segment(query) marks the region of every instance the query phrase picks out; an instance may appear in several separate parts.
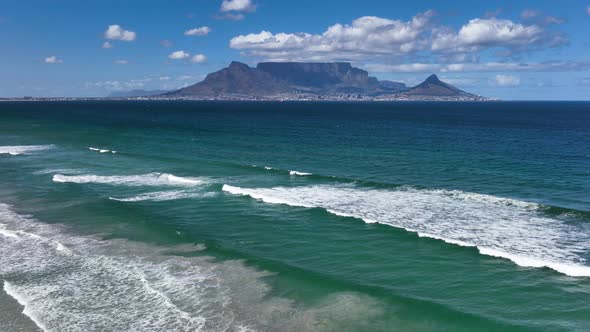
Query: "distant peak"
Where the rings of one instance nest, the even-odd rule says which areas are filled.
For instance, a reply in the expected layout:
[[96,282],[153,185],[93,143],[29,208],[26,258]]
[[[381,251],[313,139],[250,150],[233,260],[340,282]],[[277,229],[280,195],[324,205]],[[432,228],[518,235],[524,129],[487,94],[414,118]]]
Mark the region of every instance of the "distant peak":
[[229,68],[250,68],[247,64],[240,62],[236,61],[232,61],[229,66]]
[[436,83],[440,82],[440,81],[436,74],[433,74],[429,76],[425,81],[425,82],[432,83]]

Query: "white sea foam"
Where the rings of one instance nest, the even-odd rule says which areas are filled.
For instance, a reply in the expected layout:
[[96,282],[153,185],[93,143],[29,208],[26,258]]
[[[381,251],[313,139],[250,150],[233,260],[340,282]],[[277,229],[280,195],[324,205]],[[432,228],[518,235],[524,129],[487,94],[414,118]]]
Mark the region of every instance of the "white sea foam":
[[[17,241],[33,240],[34,241],[41,245],[52,247],[56,250],[61,251],[66,251],[69,249],[58,241],[43,237],[34,233],[29,232],[25,230],[13,230],[7,229],[7,225],[3,223],[0,223],[0,237],[5,236],[3,237],[11,238]],[[10,210],[7,205],[0,203],[0,217],[6,219],[22,221],[26,221],[28,217],[19,215]]]
[[58,169],[46,169],[37,171],[32,173],[37,175],[54,174],[58,173],[70,175],[75,174],[81,174],[83,171],[79,169],[74,169],[60,168]]
[[520,266],[531,267],[546,267],[570,276],[590,276],[590,269],[584,258],[590,247],[590,226],[579,223],[575,225],[542,214],[538,204],[487,195],[457,191],[435,190],[420,190],[409,188],[390,190],[364,189],[348,185],[337,186],[323,185],[298,187],[244,188],[224,185],[223,191],[239,195],[245,195],[269,203],[311,208],[315,207],[322,208],[333,214],[361,219],[367,222],[376,222],[415,232],[422,237],[429,237],[457,245],[477,247],[481,254],[509,259]]
[[[288,173],[292,176],[307,176],[312,175],[312,173],[302,172],[294,170],[289,170]],[[265,166],[263,167],[265,170],[274,171],[285,171],[280,169],[279,169],[269,166]],[[258,166],[254,165],[252,166],[256,167]]]
[[216,193],[207,193],[184,191],[162,191],[158,192],[152,192],[126,198],[120,198],[110,197],[109,199],[117,201],[126,202],[131,202],[152,201],[157,202],[175,200],[183,199],[200,198],[205,198],[212,197],[216,195]]
[[10,237],[14,238],[18,238],[18,236],[15,232],[8,230],[0,228],[0,236]]
[[289,170],[289,174],[293,176],[308,176],[313,174],[311,173],[310,173],[295,171],[291,170],[290,172]]
[[28,154],[34,152],[45,150],[49,149],[53,147],[52,145],[23,145],[19,146],[0,146],[0,154],[7,154],[15,156],[17,155]]
[[89,147],[88,149],[92,151],[94,151],[102,154],[105,153],[109,153],[116,154],[117,152],[117,151],[106,149],[97,148],[93,147]]
[[479,253],[490,256],[508,259],[520,266],[540,268],[544,267],[549,268],[569,276],[578,277],[590,277],[590,266],[568,263],[564,263],[548,261],[541,259],[513,254],[498,250],[482,247],[478,247]]
[[150,174],[114,176],[90,175],[70,175],[56,174],[52,177],[54,182],[63,183],[71,183],[86,184],[90,183],[116,185],[131,186],[172,186],[189,187],[202,185],[206,182],[203,178],[181,177],[171,174],[163,173],[148,173]]
[[31,311],[31,307],[24,297],[19,294],[11,283],[4,281],[3,289],[6,293],[17,301],[20,305],[24,307],[23,314],[30,318],[33,323],[43,331],[48,331],[48,330],[37,316],[37,314]]
[[[270,288],[263,280],[269,273],[257,271],[247,267],[240,261],[216,261],[206,257],[185,257],[172,254],[177,250],[185,252],[190,249],[185,247],[160,247],[123,240],[103,240],[95,237],[75,235],[60,225],[49,225],[15,213],[6,204],[0,204],[0,229],[23,235],[15,237],[0,237],[0,276],[6,292],[24,306],[24,313],[44,331],[241,331],[272,330],[317,331],[319,324],[327,324],[337,330],[363,320],[368,321],[383,313],[374,310],[380,307],[374,299],[352,293],[335,294],[318,305],[300,311],[290,300],[269,295]],[[61,250],[52,243],[63,243],[67,251]],[[193,250],[203,250],[202,246],[195,246]]]

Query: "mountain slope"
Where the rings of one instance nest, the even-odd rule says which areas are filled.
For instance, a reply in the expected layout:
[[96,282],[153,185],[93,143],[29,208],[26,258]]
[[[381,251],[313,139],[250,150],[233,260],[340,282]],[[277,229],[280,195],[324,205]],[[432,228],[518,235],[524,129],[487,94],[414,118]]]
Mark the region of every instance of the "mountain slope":
[[275,79],[270,74],[254,69],[243,63],[233,61],[228,67],[216,72],[207,75],[203,81],[188,87],[172,92],[165,94],[168,96],[192,96],[215,97],[230,95],[264,96],[290,92],[292,89],[285,83]]
[[400,92],[404,95],[415,96],[424,96],[447,97],[476,97],[475,95],[468,93],[457,88],[447,83],[440,81],[438,77],[434,73],[425,80],[425,81],[418,85],[402,92]]

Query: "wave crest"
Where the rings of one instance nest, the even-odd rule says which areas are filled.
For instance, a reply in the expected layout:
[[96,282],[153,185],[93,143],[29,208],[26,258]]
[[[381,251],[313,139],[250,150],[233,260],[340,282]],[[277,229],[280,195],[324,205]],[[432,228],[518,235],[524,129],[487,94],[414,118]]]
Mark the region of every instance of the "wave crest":
[[290,172],[289,170],[289,175],[294,176],[308,176],[313,174],[311,173],[310,173],[295,171],[291,170]]
[[25,154],[30,154],[28,153],[35,152],[50,149],[54,146],[52,145],[22,145],[18,146],[0,146],[0,154],[8,154],[13,156]]
[[152,192],[126,198],[119,198],[109,197],[110,200],[118,201],[123,202],[137,202],[148,201],[159,202],[166,201],[183,199],[200,198],[206,198],[215,196],[215,193],[203,193],[184,191],[162,191],[160,192]]
[[309,208],[322,208],[331,213],[342,216],[359,218],[368,223],[377,222],[416,233],[420,236],[433,238],[455,245],[477,247],[481,254],[509,259],[520,266],[533,267],[546,267],[570,276],[590,276],[590,267],[586,265],[584,257],[590,247],[590,225],[583,223],[573,225],[562,220],[543,215],[541,205],[517,200],[467,192],[442,190],[421,190],[410,188],[400,188],[395,190],[365,189],[349,185],[321,185],[297,187],[246,188],[224,185],[222,190],[232,194],[249,196],[263,202]]
[[59,183],[68,183],[87,184],[89,183],[115,185],[132,186],[182,186],[189,187],[202,185],[206,182],[203,178],[182,177],[166,173],[148,173],[150,174],[136,175],[112,176],[90,175],[69,175],[57,174],[53,175],[53,181]]

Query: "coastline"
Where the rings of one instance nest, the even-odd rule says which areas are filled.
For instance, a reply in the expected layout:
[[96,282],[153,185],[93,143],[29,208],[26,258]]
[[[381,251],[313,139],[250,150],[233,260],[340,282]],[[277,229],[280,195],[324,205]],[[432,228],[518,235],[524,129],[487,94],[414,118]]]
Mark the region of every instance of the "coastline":
[[429,96],[422,98],[413,97],[409,98],[332,98],[284,98],[262,97],[258,98],[254,97],[250,98],[225,97],[211,98],[181,97],[119,97],[115,98],[109,97],[52,97],[0,98],[0,102],[30,102],[73,101],[208,101],[231,102],[331,102],[354,103],[363,103],[372,102],[376,103],[399,102],[496,102],[504,100],[483,97],[479,98],[436,98]]
[[28,316],[24,313],[25,307],[21,304],[13,297],[5,291],[6,283],[5,281],[0,279],[0,330],[4,331],[25,332],[42,332],[43,330]]

